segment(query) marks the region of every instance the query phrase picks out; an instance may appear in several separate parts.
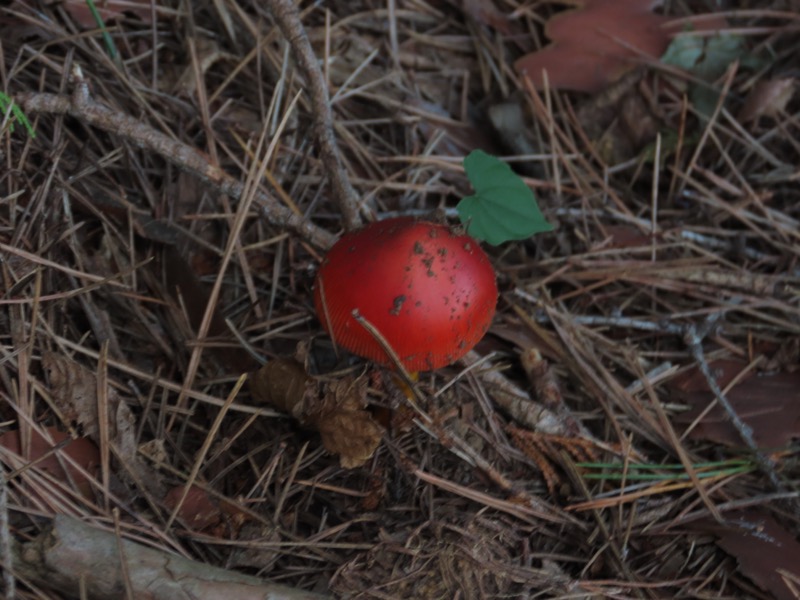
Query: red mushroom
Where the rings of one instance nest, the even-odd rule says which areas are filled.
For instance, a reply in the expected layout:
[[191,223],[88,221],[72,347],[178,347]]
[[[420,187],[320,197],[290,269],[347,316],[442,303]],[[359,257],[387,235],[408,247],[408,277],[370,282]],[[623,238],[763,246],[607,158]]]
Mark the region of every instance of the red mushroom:
[[355,315],[360,317],[375,329],[395,353],[403,367],[409,371],[432,370],[452,363],[472,349],[487,331],[494,317],[498,293],[493,269],[486,255],[473,238],[455,233],[448,226],[401,217],[377,222],[343,236],[330,250],[319,269],[315,285],[315,307],[322,324],[337,344],[353,353],[381,364],[392,365],[392,360],[378,339]]

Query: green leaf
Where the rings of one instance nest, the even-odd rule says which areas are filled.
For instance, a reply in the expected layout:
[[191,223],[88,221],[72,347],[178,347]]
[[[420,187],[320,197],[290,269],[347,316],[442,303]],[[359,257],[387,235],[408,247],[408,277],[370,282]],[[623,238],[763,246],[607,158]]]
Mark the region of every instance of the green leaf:
[[456,207],[461,220],[467,227],[467,233],[477,239],[485,241],[492,245],[498,245],[506,241],[524,239],[540,232],[550,231],[554,228],[545,219],[539,208],[533,193],[520,177],[514,173],[507,164],[480,150],[474,150],[464,160],[464,169],[475,191],[475,195],[463,198]]
[[678,67],[688,72],[704,83],[692,83],[689,87],[689,98],[696,110],[703,116],[710,117],[719,101],[720,91],[710,85],[720,78],[734,61],[739,60],[744,65],[749,66],[757,62],[756,57],[748,52],[744,37],[724,32],[708,37],[684,33],[676,36],[661,59],[663,63]]

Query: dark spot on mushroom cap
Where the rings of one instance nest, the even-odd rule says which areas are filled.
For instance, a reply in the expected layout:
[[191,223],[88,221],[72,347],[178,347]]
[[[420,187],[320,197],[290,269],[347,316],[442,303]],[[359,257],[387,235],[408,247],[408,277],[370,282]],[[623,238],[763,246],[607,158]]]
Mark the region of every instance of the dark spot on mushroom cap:
[[422,242],[416,241],[414,244],[414,248],[413,250],[415,254],[422,254],[424,253],[424,249],[421,243]]
[[428,277],[434,277],[435,275],[432,269],[434,260],[433,257],[430,256],[422,260],[422,262],[427,269],[427,273],[426,273]]
[[406,295],[400,295],[395,297],[393,301],[393,308],[388,312],[395,316],[399,315],[403,305],[406,300]]

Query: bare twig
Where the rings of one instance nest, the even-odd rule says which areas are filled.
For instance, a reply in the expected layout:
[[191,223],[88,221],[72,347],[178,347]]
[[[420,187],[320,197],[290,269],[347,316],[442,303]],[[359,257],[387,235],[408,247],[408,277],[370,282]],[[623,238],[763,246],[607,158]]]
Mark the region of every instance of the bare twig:
[[[95,101],[90,97],[87,83],[76,69],[76,82],[72,96],[37,93],[19,93],[13,99],[26,113],[67,114],[92,126],[122,137],[138,146],[157,153],[177,166],[191,173],[216,189],[219,193],[226,194],[237,200],[243,196],[245,189],[244,184],[221,169],[212,165],[199,151],[158,131],[126,114],[115,111]],[[262,215],[276,227],[290,230],[325,250],[333,244],[334,237],[325,230],[314,225],[303,216],[278,203],[272,196],[259,189],[256,193],[255,201],[260,207]]]
[[[683,340],[693,357],[716,399],[723,408],[743,441],[752,452],[762,471],[769,476],[771,482],[777,490],[783,492],[784,488],[777,475],[774,464],[758,447],[753,437],[753,429],[741,419],[718,385],[704,356],[702,341],[710,332],[718,320],[727,311],[723,309],[708,316],[698,329],[694,324],[685,325],[664,321],[654,322],[623,317],[585,316],[571,316],[570,320],[574,323],[589,325],[619,327],[679,336]],[[540,321],[550,322],[550,318],[546,314],[538,315]]]
[[774,462],[759,449],[755,441],[752,428],[743,421],[720,388],[705,358],[702,345],[702,340],[708,333],[710,329],[709,325],[719,317],[711,314],[699,330],[693,325],[687,326],[683,339],[690,351],[716,399],[725,411],[732,424],[748,447],[752,450],[757,463],[764,473],[768,475],[770,481],[778,492],[786,491],[776,472]]
[[292,0],[270,0],[269,5],[278,25],[292,48],[295,58],[307,81],[311,98],[315,135],[318,142],[321,158],[332,184],[335,198],[340,208],[346,230],[357,229],[362,223],[358,212],[359,200],[344,168],[333,130],[333,120],[329,94],[322,71],[301,21],[299,11]]

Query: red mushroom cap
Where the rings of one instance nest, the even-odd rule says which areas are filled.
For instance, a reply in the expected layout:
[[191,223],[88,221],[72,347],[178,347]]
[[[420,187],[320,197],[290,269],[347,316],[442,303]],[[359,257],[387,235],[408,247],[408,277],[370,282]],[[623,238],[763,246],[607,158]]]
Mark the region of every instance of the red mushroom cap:
[[395,352],[406,369],[412,371],[435,369],[452,363],[472,349],[487,331],[494,317],[498,293],[494,271],[486,255],[473,238],[455,233],[447,226],[403,217],[376,222],[343,236],[330,250],[319,269],[315,285],[315,307],[323,326],[332,336],[337,344],[353,353],[381,364],[390,365],[392,361],[379,342],[353,315],[355,311],[377,330]]

